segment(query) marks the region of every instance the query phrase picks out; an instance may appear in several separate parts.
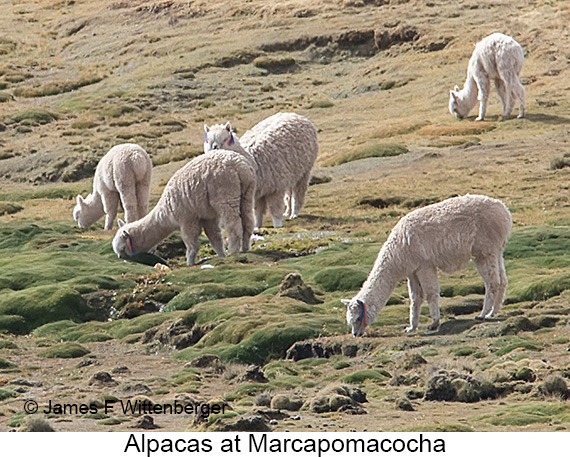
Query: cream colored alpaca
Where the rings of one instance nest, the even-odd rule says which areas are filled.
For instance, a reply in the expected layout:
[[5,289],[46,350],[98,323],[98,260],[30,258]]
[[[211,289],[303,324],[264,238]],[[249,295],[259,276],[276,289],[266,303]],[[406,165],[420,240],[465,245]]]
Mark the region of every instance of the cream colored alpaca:
[[[224,125],[205,126],[204,153],[221,148],[246,154],[252,159],[256,169],[257,183],[255,201],[255,226],[261,227],[264,213],[268,208],[275,228],[283,225],[283,217],[296,218],[304,204],[312,169],[318,153],[318,143],[316,127],[306,118],[294,113],[277,113],[262,121],[246,132],[240,139],[232,130],[229,122]],[[285,196],[286,209],[284,214],[284,198]]]
[[104,230],[111,230],[118,210],[119,199],[125,212],[125,218],[127,222],[132,222],[145,216],[148,212],[152,166],[152,162],[146,151],[136,144],[121,144],[111,148],[100,161],[95,172],[93,182],[93,191],[84,199],[81,195],[77,196],[73,216],[79,227],[83,229],[87,228],[106,214]]
[[461,119],[467,116],[479,99],[480,105],[477,121],[483,120],[486,113],[491,81],[494,81],[496,89],[502,104],[502,117],[509,116],[517,99],[519,103],[519,111],[518,118],[524,117],[525,111],[525,90],[520,81],[519,76],[523,65],[524,55],[523,50],[519,43],[509,36],[499,33],[495,33],[481,40],[476,46],[468,65],[467,78],[461,91],[457,85],[450,91],[449,108],[450,113]]
[[194,265],[199,246],[199,236],[203,228],[215,252],[221,257],[225,257],[220,221],[228,233],[228,247],[230,254],[249,250],[253,231],[253,199],[255,188],[255,174],[253,168],[242,155],[229,151],[218,151],[211,154],[196,157],[175,173],[167,184],[161,197],[151,212],[142,219],[126,224],[119,221],[119,228],[112,242],[115,253],[122,259],[135,254],[147,252],[176,229],[180,229],[182,239],[187,249],[186,256],[188,265]]
[[471,256],[485,284],[485,297],[482,311],[478,318],[491,317],[500,310],[507,285],[507,280],[503,258],[503,251],[512,226],[511,213],[501,201],[485,196],[468,194],[464,196],[451,198],[410,212],[397,223],[380,251],[373,268],[358,294],[350,300],[342,300],[347,306],[347,321],[354,336],[362,336],[366,326],[376,321],[379,312],[384,307],[397,283],[407,277],[410,302],[410,324],[407,333],[418,328],[421,304],[426,298],[433,322],[428,328],[435,331],[440,324],[438,269],[447,272],[453,272],[466,267]]

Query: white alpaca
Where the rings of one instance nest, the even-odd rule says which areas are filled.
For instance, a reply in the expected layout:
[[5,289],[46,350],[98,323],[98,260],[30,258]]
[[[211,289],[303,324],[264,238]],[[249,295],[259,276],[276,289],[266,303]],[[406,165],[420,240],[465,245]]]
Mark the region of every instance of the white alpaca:
[[466,267],[471,256],[485,284],[485,297],[482,311],[478,318],[491,317],[500,310],[507,285],[507,280],[502,254],[512,226],[511,213],[501,201],[484,196],[468,195],[452,198],[410,212],[398,222],[382,247],[371,272],[357,295],[350,300],[342,300],[347,306],[347,320],[354,336],[362,336],[367,325],[373,323],[388,300],[392,291],[401,279],[407,278],[410,302],[410,324],[407,333],[418,328],[421,304],[426,298],[433,323],[427,329],[434,330],[438,328],[440,319],[439,302],[440,290],[436,271],[453,272]]
[[[282,227],[284,217],[297,218],[304,203],[312,168],[318,154],[318,143],[316,127],[306,118],[294,113],[278,113],[262,121],[246,132],[240,139],[233,133],[229,122],[224,125],[205,126],[204,153],[221,148],[232,150],[252,156],[256,169],[257,183],[255,199],[255,226],[261,227],[265,209],[269,209],[274,227]],[[286,204],[287,208],[283,213],[284,198],[287,194]]]
[[73,217],[80,228],[86,229],[106,214],[104,230],[111,230],[117,214],[119,199],[125,212],[125,218],[127,222],[132,222],[143,217],[148,213],[148,209],[152,168],[152,162],[146,151],[136,144],[122,144],[112,147],[98,164],[93,178],[93,191],[85,199],[79,194],[76,199],[76,205],[73,211]]
[[519,103],[519,111],[518,118],[524,117],[525,111],[525,90],[520,81],[519,76],[523,65],[524,55],[521,45],[509,36],[499,33],[495,33],[485,38],[477,44],[468,65],[467,77],[463,89],[459,90],[458,85],[450,91],[449,108],[450,113],[462,120],[480,100],[479,114],[476,121],[484,120],[490,91],[490,81],[494,80],[496,89],[501,100],[503,117],[509,116],[517,99]]
[[255,188],[255,173],[248,161],[242,155],[229,151],[219,151],[214,153],[197,157],[192,160],[174,174],[168,182],[157,204],[149,214],[140,220],[126,224],[119,220],[120,227],[115,236],[112,243],[114,251],[121,259],[135,254],[147,252],[176,229],[180,229],[182,239],[187,249],[186,256],[188,265],[194,265],[199,246],[199,236],[203,228],[216,254],[221,257],[225,257],[220,221],[228,232],[228,247],[230,254],[249,250],[253,231],[253,199]]

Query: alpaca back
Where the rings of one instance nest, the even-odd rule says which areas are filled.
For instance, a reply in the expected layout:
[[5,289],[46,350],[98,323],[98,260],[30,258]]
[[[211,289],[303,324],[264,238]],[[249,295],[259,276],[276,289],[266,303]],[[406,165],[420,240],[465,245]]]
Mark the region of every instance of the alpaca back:
[[253,168],[247,159],[238,153],[226,150],[216,150],[197,157],[193,159],[173,175],[167,184],[157,205],[169,214],[179,223],[186,217],[197,217],[203,219],[217,219],[220,215],[220,208],[227,205],[239,208],[241,199],[245,188],[255,186],[255,174]]
[[258,178],[256,195],[265,195],[279,190],[288,191],[293,187],[301,177],[310,173],[318,154],[318,143],[316,127],[306,118],[294,113],[278,113],[260,122],[242,136],[239,142],[243,148],[253,156],[258,168],[257,174]]
[[520,44],[511,37],[500,33],[494,33],[481,40],[476,46],[469,63],[468,72],[474,74],[483,71],[487,74],[490,79],[503,78],[506,71],[512,73],[511,77],[518,76],[522,69],[524,58],[524,53]]
[[498,200],[478,195],[466,195],[448,199],[442,202],[413,211],[400,220],[391,233],[383,248],[386,256],[397,256],[402,266],[401,276],[406,276],[423,264],[430,264],[445,272],[453,272],[465,267],[472,255],[479,256],[501,253],[512,228],[512,219],[510,213],[504,204]]
[[146,182],[150,183],[150,179],[152,171],[152,162],[147,152],[141,146],[134,144],[122,144],[112,147],[100,161],[96,169],[94,179],[94,190],[99,191],[107,189],[114,191],[118,191],[117,183],[119,180],[126,181],[132,181],[133,183]]

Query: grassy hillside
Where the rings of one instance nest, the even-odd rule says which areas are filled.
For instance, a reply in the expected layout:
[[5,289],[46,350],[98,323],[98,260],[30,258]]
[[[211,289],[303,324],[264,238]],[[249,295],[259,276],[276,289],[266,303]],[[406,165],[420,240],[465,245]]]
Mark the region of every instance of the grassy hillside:
[[[567,402],[570,290],[570,199],[568,195],[570,123],[569,41],[570,4],[545,1],[439,1],[391,0],[284,1],[40,1],[1,2],[0,51],[0,430],[31,427],[21,408],[26,397],[43,404],[56,395],[68,402],[129,398],[134,391],[162,404],[179,398],[228,403],[232,413],[203,420],[163,416],[154,420],[165,430],[222,430],[256,423],[275,430],[363,430],[567,430],[570,416]],[[250,253],[217,259],[204,236],[197,267],[186,267],[182,240],[175,233],[157,247],[170,266],[167,270],[116,259],[101,221],[87,231],[78,230],[71,217],[76,194],[89,192],[96,162],[115,144],[135,141],[150,153],[154,164],[151,198],[153,206],[170,176],[202,150],[203,125],[230,121],[239,134],[277,111],[293,111],[309,117],[319,130],[320,152],[302,216],[279,229],[262,227]],[[418,207],[469,191],[502,199],[513,213],[514,227],[505,254],[509,285],[502,314],[484,324],[473,319],[482,307],[484,287],[472,264],[466,271],[441,276],[442,326],[438,332],[427,332],[427,305],[417,333],[403,335],[408,318],[407,287],[402,282],[363,339],[351,338],[340,299],[351,297],[365,280],[384,239],[401,216]],[[527,99],[527,117],[501,119],[499,98],[492,92],[486,121],[457,120],[447,112],[449,89],[462,84],[474,43],[496,30],[512,35],[526,50],[522,77]],[[119,414],[107,417],[82,415],[46,418],[56,430],[125,430],[139,418]],[[279,287],[290,272],[298,272],[321,304],[305,304]],[[246,373],[250,363],[259,366],[267,382]],[[119,385],[106,384],[93,375],[108,371]],[[283,403],[283,394],[301,406]],[[290,411],[280,417],[266,410]]]

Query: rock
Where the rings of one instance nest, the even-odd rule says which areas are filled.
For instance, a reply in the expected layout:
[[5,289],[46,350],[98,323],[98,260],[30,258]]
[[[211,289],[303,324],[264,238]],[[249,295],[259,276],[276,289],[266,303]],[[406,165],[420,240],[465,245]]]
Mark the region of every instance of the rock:
[[215,422],[213,428],[217,431],[226,431],[259,432],[267,432],[271,430],[266,419],[261,416],[250,416],[246,417],[239,417],[236,421],[228,423],[219,419]]
[[129,427],[132,428],[138,428],[148,430],[156,429],[160,428],[159,426],[154,423],[154,420],[152,416],[148,415],[144,415],[134,424]]
[[126,366],[119,366],[121,367],[116,367],[111,370],[111,373],[114,374],[118,375],[121,374],[128,374],[130,371],[128,367]]
[[42,387],[43,383],[39,381],[31,381],[24,379],[19,378],[9,381],[9,384],[21,386],[32,387]]
[[354,414],[361,414],[366,412],[361,407],[360,403],[366,402],[366,395],[363,391],[356,387],[338,384],[334,384],[324,388],[313,398],[304,405],[311,411],[317,413],[323,413],[335,411],[342,411]]
[[375,31],[374,40],[376,47],[380,50],[384,50],[388,49],[394,45],[406,42],[410,42],[418,39],[420,35],[415,27],[404,25],[381,31]]
[[89,381],[89,385],[112,386],[116,386],[119,384],[111,376],[108,372],[101,371],[94,374]]
[[220,358],[218,356],[211,354],[206,354],[199,356],[194,359],[187,364],[191,367],[202,368],[215,367],[219,367],[222,363]]
[[147,385],[140,383],[133,384],[124,384],[114,392],[122,398],[130,398],[134,397],[138,395],[146,395],[151,393],[151,389]]
[[503,324],[500,329],[499,334],[503,336],[508,335],[514,335],[522,331],[536,331],[539,327],[528,318],[524,316],[516,316],[507,319]]
[[245,370],[247,371],[236,380],[240,383],[245,382],[250,382],[265,383],[269,382],[262,371],[260,367],[255,365]]
[[396,402],[396,408],[405,411],[413,411],[415,410],[412,404],[409,399],[405,397],[400,397]]
[[295,299],[311,305],[323,303],[323,301],[316,297],[312,288],[304,283],[299,273],[294,272],[288,274],[280,284],[278,292],[279,296],[283,296]]
[[331,345],[324,344],[323,342],[317,341],[302,341],[294,344],[287,350],[286,359],[291,359],[296,361],[308,358],[328,358],[334,355],[342,354],[342,345],[338,343]]
[[280,394],[276,394],[272,399],[270,405],[271,409],[293,411],[298,411],[302,406],[304,402],[298,396],[294,395]]
[[491,398],[497,398],[499,392],[495,386],[488,382],[481,382],[471,376],[454,372],[449,372],[445,370],[441,370],[428,380],[426,390],[424,397],[425,400],[444,401],[456,401],[469,403]]

